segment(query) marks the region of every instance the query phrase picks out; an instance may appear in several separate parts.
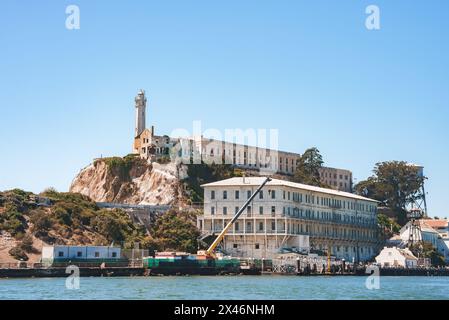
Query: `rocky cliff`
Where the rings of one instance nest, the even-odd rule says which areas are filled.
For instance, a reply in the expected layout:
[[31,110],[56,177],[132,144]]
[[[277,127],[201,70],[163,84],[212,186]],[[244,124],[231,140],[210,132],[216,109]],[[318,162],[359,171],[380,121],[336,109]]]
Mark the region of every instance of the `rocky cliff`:
[[182,195],[182,185],[180,181],[186,176],[186,168],[177,165],[173,163],[163,164],[152,162],[133,156],[127,156],[123,158],[118,157],[97,159],[91,164],[85,168],[76,176],[71,185],[70,192],[79,193],[87,196],[97,202],[112,202],[130,204],[167,205],[176,203]]

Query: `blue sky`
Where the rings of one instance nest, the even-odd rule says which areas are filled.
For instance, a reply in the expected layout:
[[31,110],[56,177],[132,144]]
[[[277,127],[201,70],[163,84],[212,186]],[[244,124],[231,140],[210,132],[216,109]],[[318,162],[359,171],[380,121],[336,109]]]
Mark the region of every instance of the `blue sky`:
[[[359,182],[369,176],[376,161],[404,160],[425,165],[430,216],[449,216],[447,203],[449,150],[448,146],[449,106],[449,1],[439,1],[195,1],[13,1],[7,0],[0,3],[0,148],[0,190],[16,187],[38,192],[49,186],[66,191],[75,175],[95,157],[128,154],[131,150],[134,121],[133,99],[138,89],[144,88],[149,96],[147,123],[155,125],[157,134],[169,133],[176,128],[191,129],[193,120],[201,120],[204,128],[278,128],[280,149],[301,153],[308,147],[317,146],[323,154],[326,165],[351,169]],[[370,31],[365,28],[365,9],[370,3],[380,7],[381,30]],[[81,30],[67,30],[65,9],[68,4],[78,4],[81,14]]]

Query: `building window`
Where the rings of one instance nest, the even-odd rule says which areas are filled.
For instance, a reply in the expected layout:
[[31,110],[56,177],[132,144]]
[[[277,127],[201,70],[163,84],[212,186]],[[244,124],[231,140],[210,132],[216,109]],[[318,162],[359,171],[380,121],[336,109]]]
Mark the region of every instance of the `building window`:
[[59,251],[58,253],[58,257],[64,257],[64,252],[63,251]]
[[263,206],[260,206],[259,209],[259,214],[263,215]]
[[235,199],[239,199],[239,190],[236,190],[235,193]]
[[277,207],[273,206],[271,208],[271,213],[274,214],[276,213],[276,208]]
[[227,207],[223,207],[223,215],[227,215]]
[[247,209],[247,214],[250,215],[251,213],[251,206],[248,206]]
[[259,193],[259,199],[263,199],[263,192],[262,189]]
[[80,251],[77,252],[77,257],[82,257],[82,252]]
[[213,189],[211,192],[211,199],[214,200],[215,198],[215,192]]
[[235,213],[236,215],[239,210],[239,208],[237,205],[235,208]]
[[212,206],[211,209],[211,215],[214,215],[215,213],[215,207]]
[[115,258],[117,257],[117,252],[112,252],[112,257]]
[[235,222],[235,231],[239,231],[239,222]]
[[255,249],[259,249],[259,244],[255,244]]
[[274,221],[271,223],[271,230],[275,231],[274,230],[276,229],[276,225]]
[[247,198],[248,200],[251,196],[251,190],[248,190],[247,193]]
[[271,198],[274,199],[276,198],[275,191],[276,190],[271,190]]
[[96,258],[100,257],[100,253],[99,252],[95,252],[94,257],[95,255],[95,259]]
[[238,248],[238,244],[234,243],[233,246],[234,249],[237,249]]
[[226,201],[227,197],[227,191],[223,191],[223,199],[225,199]]
[[259,231],[263,231],[264,229],[264,227],[263,222],[260,222],[259,225]]

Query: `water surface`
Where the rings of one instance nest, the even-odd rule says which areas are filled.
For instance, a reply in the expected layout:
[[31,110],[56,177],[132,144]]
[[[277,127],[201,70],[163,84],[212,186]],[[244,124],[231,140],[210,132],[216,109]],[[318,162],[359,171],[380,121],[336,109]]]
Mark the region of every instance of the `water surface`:
[[125,277],[97,278],[93,277],[80,279],[80,288],[76,290],[70,290],[66,288],[66,278],[4,279],[0,279],[0,299],[129,299],[221,299],[225,300],[236,299],[252,299],[259,300],[282,299],[449,299],[449,277],[380,277],[380,290],[370,290],[366,288],[365,283],[367,277],[357,276],[311,277],[285,276],[186,276],[184,277],[137,277],[131,278]]

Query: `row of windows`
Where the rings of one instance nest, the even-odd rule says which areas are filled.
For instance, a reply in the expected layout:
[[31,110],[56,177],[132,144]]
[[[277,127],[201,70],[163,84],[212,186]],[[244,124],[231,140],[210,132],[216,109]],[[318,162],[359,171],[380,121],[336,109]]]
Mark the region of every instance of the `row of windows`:
[[[338,176],[340,180],[343,180],[343,176],[342,174],[338,175],[335,172],[333,175],[330,173],[325,172],[320,174],[320,176],[323,178],[330,178],[337,179]],[[349,181],[349,177],[348,175],[344,175],[344,180]]]
[[[292,200],[295,202],[304,202],[308,204],[313,204],[330,207],[330,208],[345,209],[356,211],[363,211],[373,213],[377,212],[377,207],[375,205],[371,205],[357,202],[340,200],[324,197],[322,197],[294,192],[287,191],[283,190],[283,200]],[[270,199],[276,199],[276,190],[269,190],[268,193]],[[239,200],[241,196],[240,190],[234,190],[234,199]],[[227,189],[222,192],[222,200],[229,200]],[[216,191],[211,189],[210,194],[210,199],[215,201],[216,197]],[[246,190],[246,199],[250,198],[252,194],[252,190]],[[264,192],[263,190],[259,192],[258,197],[260,199],[264,199]]]
[[[355,247],[343,246],[336,246],[332,247],[332,252],[336,253],[337,252],[343,252],[347,253],[351,252],[355,253],[357,251]],[[369,247],[365,247],[365,252],[369,254],[374,254],[374,249]],[[259,250],[261,247],[259,243],[255,243],[254,245],[254,249]],[[241,245],[237,243],[233,243],[233,249],[238,249]],[[360,246],[359,251],[359,252],[363,254],[364,252],[364,248]],[[325,250],[328,248],[322,248]]]
[[[240,192],[239,190],[235,190],[234,197],[234,199],[239,200],[240,198]],[[275,199],[276,197],[276,195],[275,190],[270,190],[269,192],[271,199]],[[222,198],[223,200],[227,200],[228,198],[228,193],[225,189],[222,194]],[[216,198],[216,194],[214,190],[211,190],[210,196],[211,200],[215,200]],[[251,197],[252,193],[252,191],[251,190],[247,190],[246,193],[246,199],[248,199]],[[259,199],[264,199],[264,194],[263,190],[261,190],[258,195]]]
[[[222,206],[222,212],[220,212],[224,215],[227,215],[228,213],[228,207],[224,206],[223,208]],[[210,212],[211,215],[215,215],[216,211],[215,207],[213,206],[212,205]],[[251,214],[252,210],[252,208],[253,207],[249,206],[246,208],[247,214]],[[264,208],[265,207],[261,206],[259,208],[259,214],[263,215],[264,213]],[[276,214],[276,208],[277,207],[273,206],[271,208],[271,214]],[[237,213],[240,208],[237,206],[235,206],[234,216]]]
[[[64,257],[64,251],[58,251],[58,257]],[[83,252],[82,251],[78,251],[77,253],[77,257],[81,257],[83,256]],[[95,252],[93,256],[97,258],[100,257],[100,253],[99,252]],[[112,252],[111,255],[113,258],[117,257],[117,252]]]
[[[295,234],[307,234],[311,236],[341,237],[354,239],[367,238],[374,239],[376,236],[376,232],[372,230],[361,229],[353,229],[333,227],[323,225],[319,226],[299,223],[293,223],[291,224],[287,224],[287,232]],[[265,232],[265,223],[262,221],[257,222],[254,226],[253,221],[246,221],[246,228],[243,226],[246,232],[252,232],[254,231]],[[277,221],[267,222],[267,231],[274,231],[285,232],[286,225],[284,221]],[[234,226],[236,232],[243,231],[240,223],[245,224],[240,221],[235,221]],[[217,231],[222,230],[222,225],[218,224],[209,226]],[[257,228],[253,231],[253,226]]]

